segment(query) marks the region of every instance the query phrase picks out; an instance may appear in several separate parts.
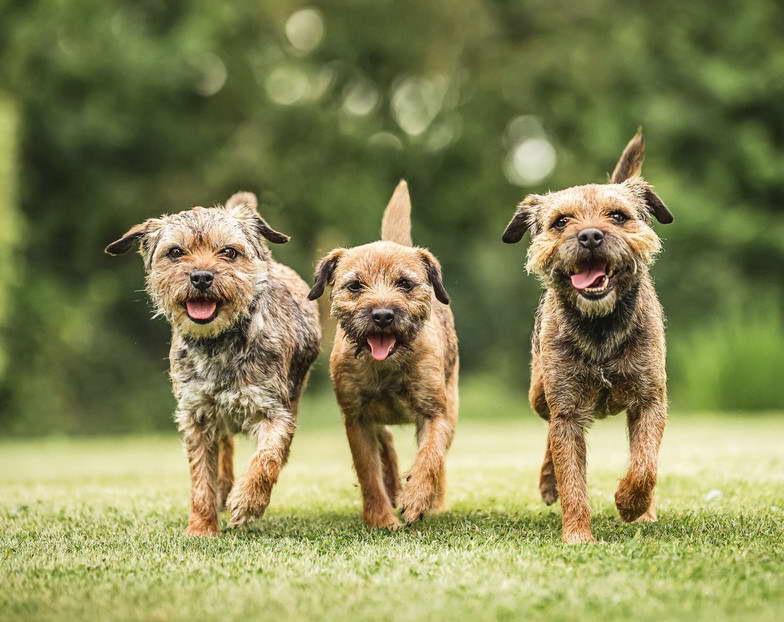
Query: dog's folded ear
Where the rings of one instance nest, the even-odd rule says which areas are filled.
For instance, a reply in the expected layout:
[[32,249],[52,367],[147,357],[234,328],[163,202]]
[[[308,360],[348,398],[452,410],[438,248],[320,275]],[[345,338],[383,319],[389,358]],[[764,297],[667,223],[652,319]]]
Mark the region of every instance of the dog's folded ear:
[[105,247],[105,252],[110,255],[114,256],[126,253],[130,249],[134,242],[139,241],[142,246],[143,255],[145,252],[145,240],[147,236],[160,228],[163,224],[161,220],[156,218],[151,218],[130,228],[122,237]]
[[316,268],[314,279],[314,284],[308,295],[308,300],[314,300],[320,297],[323,293],[326,286],[334,284],[334,273],[340,259],[343,254],[345,249],[339,248],[333,250],[323,258],[319,262]]
[[239,191],[232,195],[227,201],[225,205],[226,209],[242,213],[252,220],[255,231],[269,241],[276,244],[282,244],[290,241],[290,236],[277,231],[270,227],[269,225],[258,212],[258,199],[254,193],[245,191]]
[[259,234],[269,241],[278,244],[286,243],[290,240],[290,236],[277,231],[271,228],[265,220],[260,215],[255,218],[255,227]]
[[671,224],[674,220],[673,215],[657,194],[649,183],[640,177],[635,177],[625,181],[623,185],[627,187],[634,195],[643,202],[648,213],[652,214],[661,224]]
[[432,287],[437,300],[444,304],[449,304],[450,299],[443,283],[441,268],[440,264],[433,254],[425,249],[418,249],[418,253],[425,266],[428,279]]
[[535,221],[534,213],[541,201],[541,195],[527,195],[517,207],[513,215],[502,236],[502,241],[508,244],[516,243],[520,241],[528,228],[533,228]]

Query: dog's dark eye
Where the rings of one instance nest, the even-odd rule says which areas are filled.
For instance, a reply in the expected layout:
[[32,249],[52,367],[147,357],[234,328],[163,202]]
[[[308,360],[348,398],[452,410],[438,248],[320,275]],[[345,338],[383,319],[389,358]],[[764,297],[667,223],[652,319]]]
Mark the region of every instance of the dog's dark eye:
[[553,223],[551,228],[561,231],[567,226],[569,219],[567,216],[562,216]]
[[356,280],[349,282],[346,286],[346,288],[350,291],[354,293],[356,293],[360,292],[363,288],[363,286],[361,282],[357,280]]
[[414,284],[408,279],[402,278],[397,281],[397,287],[398,287],[405,292],[410,292],[414,288]]
[[619,225],[624,223],[628,220],[628,216],[622,212],[618,211],[610,213],[610,218],[612,222]]
[[225,247],[219,251],[219,255],[229,260],[234,260],[239,254],[237,250],[231,247]]
[[178,259],[182,257],[185,253],[183,249],[179,247],[173,247],[168,251],[167,256],[171,259]]

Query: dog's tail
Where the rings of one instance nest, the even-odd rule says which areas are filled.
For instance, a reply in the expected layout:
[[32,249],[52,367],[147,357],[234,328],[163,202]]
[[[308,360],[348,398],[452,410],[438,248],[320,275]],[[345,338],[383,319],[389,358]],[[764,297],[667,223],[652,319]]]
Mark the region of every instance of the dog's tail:
[[405,180],[401,180],[397,186],[384,212],[381,231],[381,240],[390,241],[406,246],[412,246],[411,227],[411,203],[407,184]]

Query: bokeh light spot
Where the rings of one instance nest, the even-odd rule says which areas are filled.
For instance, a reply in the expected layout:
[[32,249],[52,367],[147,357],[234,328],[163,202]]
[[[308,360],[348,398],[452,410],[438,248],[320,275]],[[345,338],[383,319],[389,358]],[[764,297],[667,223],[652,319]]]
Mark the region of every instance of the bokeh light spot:
[[296,50],[306,53],[310,52],[317,48],[324,36],[324,22],[321,14],[317,9],[308,7],[301,9],[295,12],[290,16],[285,25],[285,31],[287,39]]
[[305,73],[299,68],[290,66],[285,66],[274,69],[268,76],[265,81],[265,88],[270,99],[274,102],[283,105],[291,105],[296,103],[303,99],[307,94],[309,87],[309,80]]
[[505,172],[508,180],[515,185],[526,186],[538,183],[547,177],[554,170],[556,162],[556,153],[550,142],[545,138],[530,138],[516,145],[508,154],[505,167]]
[[196,85],[196,91],[201,95],[207,97],[214,95],[222,89],[226,82],[228,75],[227,69],[222,59],[213,53],[206,53],[199,57],[195,63],[202,75]]
[[365,116],[371,113],[375,108],[379,100],[379,95],[378,91],[372,83],[365,79],[358,79],[351,84],[346,90],[343,102],[343,107],[346,112],[356,116]]
[[441,110],[446,90],[444,80],[431,80],[426,78],[411,77],[403,79],[393,90],[392,99],[392,114],[398,125],[408,134],[412,136],[419,136],[426,130]]

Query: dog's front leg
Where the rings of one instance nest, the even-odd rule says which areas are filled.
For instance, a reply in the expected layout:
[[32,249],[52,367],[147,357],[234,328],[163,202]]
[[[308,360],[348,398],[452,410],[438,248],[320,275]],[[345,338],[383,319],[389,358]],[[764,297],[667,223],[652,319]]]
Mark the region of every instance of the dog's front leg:
[[650,521],[656,520],[656,514],[653,495],[657,479],[658,454],[667,416],[665,400],[657,400],[652,404],[647,404],[642,407],[630,408],[627,417],[630,447],[630,460],[628,472],[621,481],[615,496],[616,506],[623,520],[629,522],[639,519]]
[[364,422],[353,417],[345,416],[345,427],[355,469],[359,482],[363,499],[363,521],[370,527],[378,528],[395,529],[401,525],[394,513],[392,504],[388,494],[383,475],[382,453],[383,448],[380,444],[379,433],[376,425]]
[[185,447],[190,469],[191,483],[191,509],[186,534],[200,536],[218,534],[218,495],[217,484],[218,462],[218,442],[216,433],[186,419],[187,423],[182,427],[184,435]]
[[594,541],[590,524],[590,507],[588,503],[586,472],[586,449],[583,424],[577,417],[551,413],[548,436],[549,448],[554,468],[557,488],[560,498],[562,514],[562,537],[564,542],[570,544]]
[[445,479],[445,456],[452,439],[454,429],[444,411],[436,414],[424,417],[418,420],[418,449],[415,462],[407,477],[402,489],[399,502],[403,518],[409,524],[421,519],[432,510],[437,499],[439,490],[446,483],[439,480]]
[[288,457],[290,445],[296,428],[295,416],[285,408],[267,413],[266,417],[254,427],[254,436],[257,441],[257,448],[250,460],[246,473],[233,487],[226,502],[227,508],[231,515],[229,526],[239,527],[261,517],[269,504],[272,490]]

